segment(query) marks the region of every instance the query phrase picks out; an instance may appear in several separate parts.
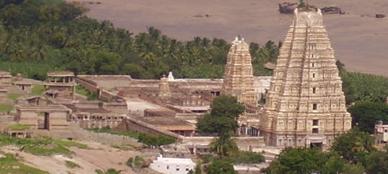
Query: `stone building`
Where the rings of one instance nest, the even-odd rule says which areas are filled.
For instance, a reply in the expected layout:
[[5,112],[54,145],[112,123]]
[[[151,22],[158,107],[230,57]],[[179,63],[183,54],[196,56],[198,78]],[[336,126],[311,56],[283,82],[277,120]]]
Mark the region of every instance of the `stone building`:
[[228,54],[226,67],[225,65],[224,79],[222,87],[222,93],[226,95],[231,95],[237,97],[239,101],[247,105],[256,106],[258,102],[254,87],[254,80],[252,64],[252,59],[249,50],[249,46],[244,40],[244,38],[238,37],[233,41]]
[[190,172],[190,171],[194,171],[195,165],[196,165],[191,159],[187,158],[167,158],[160,155],[159,157],[150,164],[150,168],[158,172],[165,174],[186,174]]
[[5,71],[0,71],[0,84],[1,86],[5,86],[7,87],[11,86],[12,76],[9,72]]
[[70,121],[71,110],[62,105],[56,104],[50,103],[52,102],[46,100],[39,97],[34,97],[30,98],[26,98],[23,102],[19,102],[16,106],[16,110],[17,114],[16,113],[15,121],[21,124],[29,126],[33,130],[62,130],[67,129],[69,125],[71,120]]
[[43,85],[43,82],[31,79],[24,78],[20,77],[16,77],[16,79],[12,82],[13,86],[17,87],[20,90],[28,94],[30,94],[31,93],[34,86],[38,86]]
[[342,90],[342,82],[339,76],[333,49],[324,26],[322,14],[319,9],[309,8],[300,8],[295,10],[295,15],[283,45],[281,49],[273,75],[265,106],[265,113],[261,120],[261,132],[265,137],[267,144],[281,147],[292,146],[299,146],[306,147],[317,146],[325,148],[329,146],[333,142],[334,137],[347,131],[351,128],[351,116],[346,110],[344,94]]
[[160,79],[159,88],[159,97],[162,98],[167,98],[171,97],[171,92],[170,90],[168,80],[169,82],[169,78],[168,78],[164,76]]
[[[90,129],[91,128],[102,128],[107,127],[112,128],[117,126],[126,116],[127,112],[125,103],[106,103],[98,101],[84,101],[76,103],[69,104],[65,104],[66,107],[72,110],[71,120],[82,128]],[[112,110],[110,105],[115,105],[115,109],[119,107],[125,109],[116,109]]]
[[47,75],[47,80],[44,84],[46,91],[47,89],[46,94],[54,98],[58,98],[57,97],[61,98],[74,99],[75,89],[75,76],[73,72],[63,71],[59,71],[57,72],[49,72]]

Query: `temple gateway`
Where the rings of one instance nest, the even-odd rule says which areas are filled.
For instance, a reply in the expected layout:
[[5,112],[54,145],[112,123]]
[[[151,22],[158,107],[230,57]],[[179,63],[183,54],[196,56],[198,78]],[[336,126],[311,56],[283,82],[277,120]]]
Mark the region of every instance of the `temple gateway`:
[[260,121],[261,125],[261,133],[265,138],[266,144],[276,146],[285,147],[289,146],[316,147],[328,147],[333,141],[334,137],[351,129],[351,117],[346,109],[344,92],[342,90],[342,80],[340,79],[333,48],[332,48],[325,28],[323,24],[322,14],[320,9],[310,8],[300,8],[295,10],[295,14],[294,18],[280,52],[271,82],[270,88],[267,97],[264,114]]

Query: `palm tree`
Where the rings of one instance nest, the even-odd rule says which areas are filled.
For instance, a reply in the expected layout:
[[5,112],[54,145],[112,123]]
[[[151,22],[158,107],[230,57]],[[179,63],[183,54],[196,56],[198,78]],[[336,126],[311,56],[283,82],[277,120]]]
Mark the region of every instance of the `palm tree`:
[[222,158],[226,156],[229,156],[234,153],[238,151],[238,149],[237,145],[233,139],[232,140],[230,135],[223,135],[213,140],[210,145],[211,150],[216,153]]

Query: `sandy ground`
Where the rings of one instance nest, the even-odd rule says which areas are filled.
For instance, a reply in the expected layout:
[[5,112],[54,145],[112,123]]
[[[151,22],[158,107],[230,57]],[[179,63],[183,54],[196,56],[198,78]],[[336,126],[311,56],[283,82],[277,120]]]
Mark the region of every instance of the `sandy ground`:
[[[121,170],[121,174],[137,174],[132,170],[126,166],[126,162],[129,158],[140,154],[140,152],[124,150],[121,150],[97,143],[93,142],[81,142],[88,146],[88,149],[70,148],[75,153],[70,157],[61,155],[47,156],[38,156],[32,155],[28,153],[18,151],[18,149],[12,146],[8,146],[1,149],[3,151],[7,153],[18,154],[18,156],[22,158],[24,163],[48,172],[54,174],[67,174],[71,173],[78,174],[91,174],[95,173],[95,170],[98,169],[106,170],[110,168],[113,168],[117,170]],[[77,168],[71,169],[65,166],[65,161],[69,160],[81,166],[81,168]]]
[[[262,44],[268,40],[273,40],[278,41],[283,40],[291,22],[292,16],[284,15],[280,15],[277,10],[277,3],[284,0],[79,0],[77,1],[98,2],[102,4],[88,5],[90,9],[87,15],[102,20],[110,20],[118,27],[125,28],[135,33],[145,31],[148,26],[153,26],[163,31],[163,33],[175,38],[185,40],[193,38],[195,36],[201,36],[223,38],[227,40],[231,40],[237,35],[241,34],[249,41],[254,41]],[[374,18],[376,13],[388,14],[388,0],[310,0],[312,3],[321,7],[325,6],[336,5],[340,7],[348,13],[345,15],[325,15],[325,23],[334,47],[336,51],[337,58],[345,63],[350,70],[379,74],[388,76],[388,45],[388,17],[383,19],[378,19]],[[210,17],[205,17],[207,13]]]

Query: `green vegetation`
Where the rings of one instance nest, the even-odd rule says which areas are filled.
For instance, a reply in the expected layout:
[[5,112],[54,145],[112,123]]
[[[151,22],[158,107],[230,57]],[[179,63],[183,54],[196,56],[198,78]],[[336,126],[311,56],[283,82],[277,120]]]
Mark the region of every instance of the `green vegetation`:
[[0,103],[0,112],[5,113],[7,113],[13,110],[14,108],[12,105],[8,104]]
[[[238,102],[236,98],[231,96],[219,96],[213,100],[211,113],[198,120],[197,127],[197,131],[203,134],[217,135],[219,137],[214,139],[210,146],[211,151],[217,154],[217,156],[209,155],[201,157],[204,163],[210,164],[206,170],[208,174],[228,173],[232,174],[236,173],[233,168],[233,164],[256,164],[264,162],[264,157],[261,153],[247,152],[239,151],[236,143],[231,137],[234,133],[238,126],[237,122],[239,115],[243,113],[245,109],[244,105]],[[197,168],[195,172],[200,172]]]
[[76,88],[76,93],[87,97],[88,100],[96,100],[98,98],[97,93],[93,92],[90,91],[83,87],[84,86],[77,85]]
[[279,49],[281,45],[281,43],[280,42],[277,46],[273,41],[269,41],[262,47],[255,43],[251,43],[250,46],[250,51],[252,58],[252,62],[254,70],[254,75],[259,76],[268,75],[272,75],[272,70],[270,70],[264,67],[265,64],[269,62],[272,63],[276,63],[277,58],[279,53]]
[[[383,103],[388,95],[388,78],[381,76],[367,74],[351,72],[347,72],[341,69],[341,75],[343,82],[343,89],[345,93],[347,102],[348,104],[356,102],[364,101],[380,103]],[[342,69],[344,68],[339,68]]]
[[5,157],[1,158],[0,159],[0,173],[11,174],[27,174],[25,173],[32,174],[48,174],[48,172],[43,171],[26,165],[18,161],[13,155],[9,154],[5,154]]
[[387,172],[388,170],[388,149],[387,147],[383,150],[385,151],[375,151],[370,154],[366,159],[365,161],[366,161],[365,165],[366,171],[368,174],[383,174]]
[[[176,77],[218,78],[223,76],[223,67],[226,61],[227,53],[230,46],[226,40],[202,38],[197,37],[190,41],[182,42],[162,35],[160,31],[152,27],[148,28],[148,32],[135,35],[126,30],[114,28],[112,24],[108,21],[99,22],[84,15],[84,9],[73,4],[65,3],[61,0],[54,1],[46,0],[20,0],[16,1],[0,1],[0,69],[11,71],[12,74],[21,73],[31,78],[40,79],[46,78],[47,71],[54,70],[69,70],[79,74],[129,74],[136,78],[158,78],[169,71],[173,70]],[[277,59],[278,46],[269,41],[265,46],[261,47],[257,44],[253,44],[251,50],[256,74],[266,75],[271,74],[271,70],[266,70],[262,64],[269,60]]]
[[230,156],[234,153],[238,153],[238,148],[235,142],[231,138],[235,131],[239,127],[237,121],[240,114],[244,112],[245,108],[242,104],[238,102],[236,98],[231,96],[219,96],[214,99],[211,106],[212,110],[211,110],[210,114],[206,114],[203,118],[198,119],[197,126],[197,132],[207,135],[215,135],[219,136],[211,143],[211,150],[219,155],[220,158],[224,158]]
[[338,155],[334,153],[328,152],[322,152],[321,150],[315,149],[290,148],[284,150],[278,157],[277,159],[272,162],[265,172],[269,174],[303,174],[312,173],[333,174],[337,173],[348,174],[363,174],[364,171],[363,168],[358,165],[354,165],[349,163],[344,160]]
[[264,156],[260,153],[244,151],[238,151],[238,152],[231,155],[230,159],[233,163],[234,164],[258,164],[264,162],[265,160]]
[[8,99],[15,101],[18,99],[16,98],[20,98],[18,97],[22,96],[22,94],[14,93],[10,93],[7,95]]
[[134,138],[138,140],[138,142],[142,143],[148,146],[155,146],[160,147],[158,146],[164,145],[171,144],[176,142],[176,139],[173,137],[162,135],[157,135],[132,131],[120,131],[112,130],[112,129],[108,127],[103,127],[105,128],[100,128],[88,129],[94,132],[101,133],[108,133],[118,135],[126,136]]
[[46,91],[45,90],[43,85],[33,85],[31,91],[31,95],[35,96],[39,96],[44,95],[42,94]]
[[369,133],[373,133],[374,131],[375,125],[377,121],[382,121],[386,123],[388,123],[388,105],[384,103],[377,103],[373,102],[365,101],[363,102],[358,102],[354,105],[349,108],[349,112],[351,113],[353,120],[353,125],[355,125],[362,131],[368,132]]
[[156,146],[158,147],[162,145],[172,144],[176,142],[176,139],[172,137],[169,136],[159,135],[150,134],[140,133],[138,137],[138,141],[148,146]]
[[135,156],[134,158],[132,157],[128,159],[126,164],[128,164],[126,165],[132,168],[142,168],[147,167],[146,164],[145,160],[143,158],[139,156]]
[[74,162],[66,160],[65,163],[66,167],[73,169],[74,168],[81,168],[81,166]]
[[8,129],[16,131],[21,131],[26,130],[30,128],[30,126],[22,124],[16,123],[17,124],[12,124],[6,127],[8,128]]
[[237,120],[240,114],[244,112],[245,108],[242,104],[237,101],[237,98],[230,96],[219,96],[214,99],[211,106],[212,110],[211,110],[210,114],[206,114],[203,118],[199,119],[197,125],[197,132],[204,134],[211,134],[221,136],[219,137],[226,136],[231,136],[238,127]]
[[216,138],[211,142],[210,147],[211,151],[214,152],[222,158],[228,157],[238,152],[238,147],[234,140],[232,139],[231,139],[230,135],[224,135],[217,138]]
[[321,150],[317,149],[290,148],[285,150],[279,155],[277,159],[272,162],[265,172],[269,174],[284,174],[307,173],[315,173],[330,174],[334,173],[351,174],[382,174],[387,172],[388,166],[388,147],[381,151],[379,151],[373,147],[374,138],[367,133],[362,132],[357,129],[353,129],[347,133],[337,136],[330,151],[322,152]]
[[36,155],[42,155],[47,156],[55,154],[59,154],[70,155],[72,152],[67,148],[71,147],[86,148],[88,147],[86,145],[71,141],[65,140],[54,139],[47,137],[39,137],[27,139],[17,138],[11,137],[4,135],[0,135],[0,146],[7,145],[15,145],[21,147],[22,150],[30,153]]
[[210,164],[207,169],[207,174],[237,174],[236,170],[235,172],[233,166],[233,165],[230,161],[226,160],[213,160]]
[[332,146],[332,150],[340,155],[345,159],[352,162],[353,163],[359,163],[364,162],[366,156],[370,153],[376,150],[373,146],[374,140],[368,133],[362,132],[357,129],[352,129],[352,130],[345,134],[338,136]]

